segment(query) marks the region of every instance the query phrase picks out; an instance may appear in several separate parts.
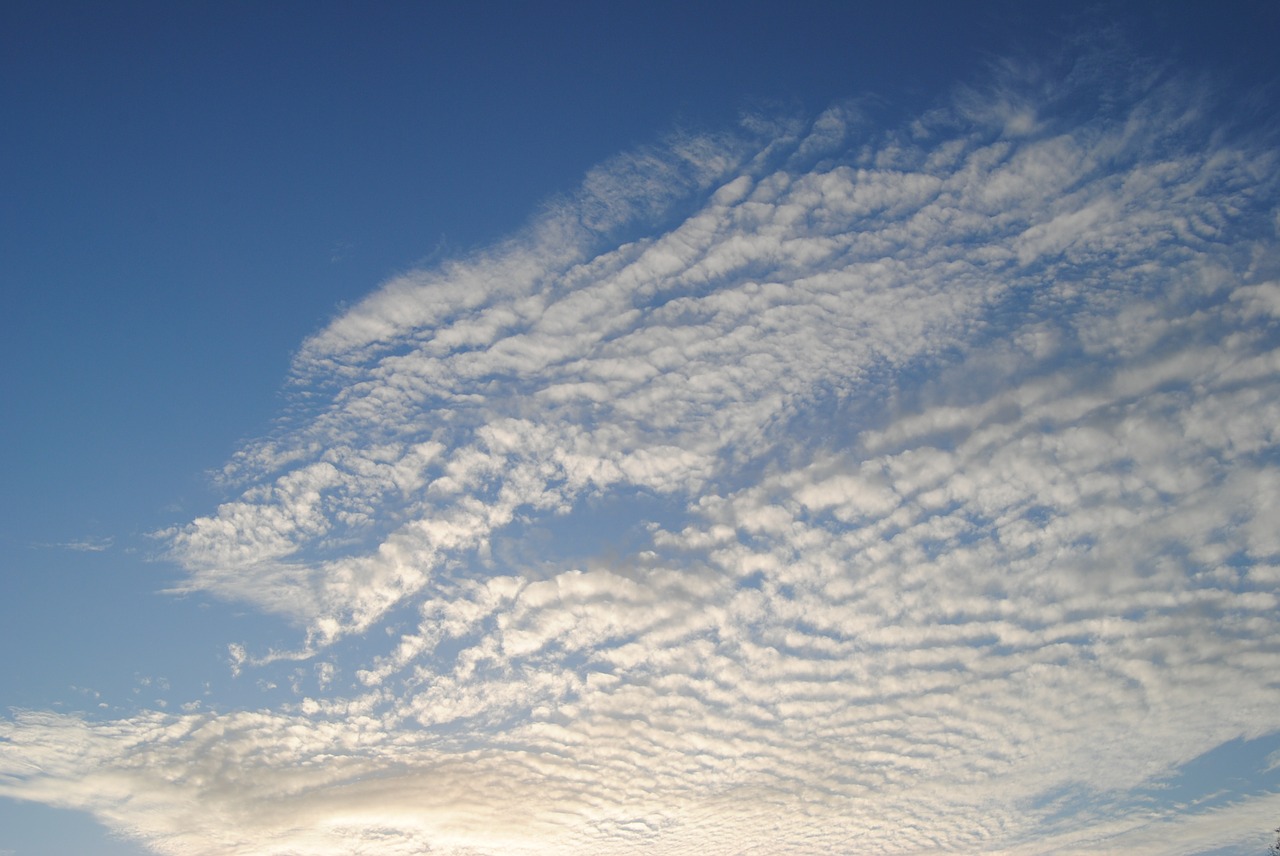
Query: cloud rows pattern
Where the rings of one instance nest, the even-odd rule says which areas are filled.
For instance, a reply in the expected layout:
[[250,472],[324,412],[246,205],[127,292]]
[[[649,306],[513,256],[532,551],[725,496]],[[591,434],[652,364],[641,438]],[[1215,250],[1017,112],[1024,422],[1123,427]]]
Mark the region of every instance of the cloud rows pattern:
[[[297,622],[305,639],[293,657],[342,657],[341,642],[385,625],[394,635],[384,652],[324,672],[354,678],[279,710],[142,714],[109,722],[25,711],[0,724],[0,794],[80,808],[165,854],[628,853],[643,845],[654,853],[1185,852],[1277,807],[1275,795],[1253,794],[1173,821],[1134,796],[1216,745],[1280,730],[1280,534],[1280,309],[1274,152],[1211,125],[1210,91],[1141,67],[1116,83],[1098,56],[1056,69],[1009,65],[898,131],[881,132],[855,107],[834,108],[811,123],[750,121],[738,135],[685,137],[606,164],[512,239],[472,258],[396,278],[303,343],[291,382],[296,402],[277,432],[237,454],[223,476],[236,495],[211,514],[163,534],[191,590],[244,601]],[[236,649],[236,668],[261,667],[279,654]]]

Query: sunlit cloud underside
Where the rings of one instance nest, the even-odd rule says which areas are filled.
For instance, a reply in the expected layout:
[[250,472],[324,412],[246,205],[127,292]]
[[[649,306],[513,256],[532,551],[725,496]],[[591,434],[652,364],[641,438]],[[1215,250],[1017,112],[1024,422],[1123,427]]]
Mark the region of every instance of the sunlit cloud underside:
[[606,162],[517,234],[485,251],[391,280],[300,346],[279,430],[242,448],[222,474],[230,499],[212,513],[159,535],[192,591],[248,604],[297,625],[297,649],[265,652],[227,640],[241,681],[281,659],[297,659],[315,677],[290,705],[260,710],[143,711],[114,721],[26,710],[0,722],[0,795],[83,810],[162,854],[661,853],[1190,853],[1273,825],[1280,799],[1266,790],[1173,809],[1148,797],[1183,764],[1229,741],[1280,731],[1280,446],[1280,281],[1275,150],[1222,123],[1219,91],[1110,54],[1093,54],[1056,67],[1006,63],[923,115],[885,130],[871,107],[839,106],[810,121],[755,116],[725,134],[685,134]]

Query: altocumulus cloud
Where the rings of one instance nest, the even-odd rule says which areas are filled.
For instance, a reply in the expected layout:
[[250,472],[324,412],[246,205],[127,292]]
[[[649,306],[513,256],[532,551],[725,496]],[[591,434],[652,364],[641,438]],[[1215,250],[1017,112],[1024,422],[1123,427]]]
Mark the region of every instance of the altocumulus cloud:
[[[1280,730],[1280,529],[1280,281],[1275,150],[1213,119],[1218,93],[1127,59],[1097,53],[1056,68],[1009,63],[898,130],[877,129],[857,107],[834,108],[811,122],[751,120],[733,134],[685,136],[607,162],[508,241],[471,257],[394,279],[302,344],[290,383],[295,401],[277,432],[237,453],[222,475],[234,500],[162,535],[190,590],[246,602],[297,623],[302,641],[294,652],[232,651],[236,669],[317,655],[320,693],[274,711],[140,715],[108,722],[28,710],[0,723],[0,794],[89,811],[110,827],[168,854],[633,853],[1191,852],[1267,826],[1280,802],[1260,792],[1167,816],[1139,795],[1215,746]],[[359,659],[343,640],[388,638],[392,643]]]

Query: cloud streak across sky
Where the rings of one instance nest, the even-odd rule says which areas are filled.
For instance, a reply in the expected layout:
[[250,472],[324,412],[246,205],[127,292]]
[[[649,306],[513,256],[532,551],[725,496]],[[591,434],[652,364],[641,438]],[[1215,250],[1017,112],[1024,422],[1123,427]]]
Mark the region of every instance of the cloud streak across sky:
[[506,242],[390,281],[301,344],[278,430],[239,451],[220,475],[230,498],[210,514],[157,535],[185,575],[180,590],[245,603],[297,625],[298,648],[274,652],[232,642],[232,668],[249,675],[280,659],[306,662],[313,688],[270,710],[147,711],[114,720],[23,710],[0,722],[0,794],[84,811],[164,854],[537,853],[1192,853],[1271,826],[1280,798],[1262,788],[1171,810],[1150,796],[1189,762],[1226,744],[1280,731],[1280,456],[1280,281],[1275,148],[1222,124],[1221,93],[1114,50],[1054,63],[1005,62],[937,107],[886,132],[869,105],[837,105],[813,120],[754,116],[726,134],[683,134],[604,163]]

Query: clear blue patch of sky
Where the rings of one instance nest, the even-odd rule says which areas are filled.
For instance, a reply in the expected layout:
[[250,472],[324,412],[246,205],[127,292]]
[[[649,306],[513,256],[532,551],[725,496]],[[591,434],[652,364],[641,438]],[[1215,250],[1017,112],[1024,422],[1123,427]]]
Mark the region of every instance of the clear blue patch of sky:
[[0,856],[68,856],[73,853],[97,856],[147,856],[152,852],[134,842],[115,837],[88,815],[82,812],[51,808],[40,804],[0,800]]
[[1174,775],[1144,792],[1168,805],[1186,805],[1200,811],[1223,805],[1246,795],[1261,794],[1280,790],[1280,731],[1250,740],[1236,739],[1222,744],[1182,765]]
[[[1043,829],[1050,830],[1080,814],[1111,813],[1121,810],[1158,811],[1173,819],[1180,815],[1214,810],[1250,797],[1273,793],[1280,789],[1280,731],[1249,740],[1237,739],[1226,742],[1188,761],[1168,776],[1148,786],[1122,794],[1099,794],[1083,788],[1070,788],[1039,795],[1030,804],[1047,812],[1042,822]],[[1246,853],[1235,846],[1209,852],[1225,856]]]

